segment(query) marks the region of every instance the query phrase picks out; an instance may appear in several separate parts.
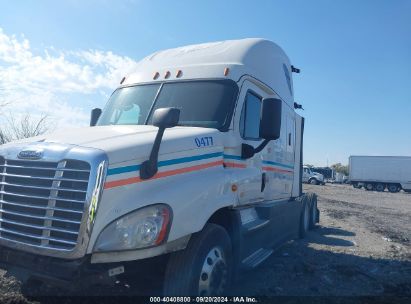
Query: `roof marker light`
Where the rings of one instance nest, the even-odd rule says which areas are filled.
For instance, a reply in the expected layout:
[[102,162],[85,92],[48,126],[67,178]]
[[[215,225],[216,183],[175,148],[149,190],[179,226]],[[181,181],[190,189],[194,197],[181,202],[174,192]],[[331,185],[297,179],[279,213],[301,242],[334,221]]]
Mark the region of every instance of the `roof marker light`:
[[178,70],[176,74],[176,78],[180,78],[182,75],[182,71],[180,70]]
[[169,78],[171,74],[170,71],[167,71],[165,74],[164,78],[167,79]]
[[227,76],[229,72],[229,68],[227,66],[224,70],[224,76]]
[[120,84],[124,84],[123,83],[126,79],[126,77],[123,77],[121,81],[120,80]]
[[160,74],[159,72],[155,72],[154,76],[153,74],[153,79],[155,80],[159,78]]

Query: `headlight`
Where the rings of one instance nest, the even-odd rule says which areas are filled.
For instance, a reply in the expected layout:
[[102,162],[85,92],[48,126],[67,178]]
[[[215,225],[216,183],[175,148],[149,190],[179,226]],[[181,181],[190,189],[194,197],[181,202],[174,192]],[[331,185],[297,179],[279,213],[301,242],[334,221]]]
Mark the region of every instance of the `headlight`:
[[171,209],[166,205],[159,204],[143,208],[121,217],[110,224],[101,232],[94,247],[94,252],[109,251],[115,251],[135,249],[139,249],[159,245],[165,241],[169,231],[171,220]]

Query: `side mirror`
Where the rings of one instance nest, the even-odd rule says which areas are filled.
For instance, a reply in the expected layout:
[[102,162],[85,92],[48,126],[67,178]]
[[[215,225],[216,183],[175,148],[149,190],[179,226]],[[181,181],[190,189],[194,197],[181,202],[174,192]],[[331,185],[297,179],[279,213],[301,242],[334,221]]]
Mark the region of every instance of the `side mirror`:
[[99,108],[94,108],[91,112],[90,125],[91,127],[96,125],[98,120],[100,117],[102,113],[102,110]]
[[162,108],[155,110],[155,111],[153,115],[153,125],[158,127],[161,128],[168,128],[175,127],[178,123],[179,122],[180,110],[176,108]]
[[179,121],[180,114],[180,110],[176,108],[160,108],[155,111],[153,115],[153,125],[158,127],[159,129],[156,135],[150,154],[149,159],[143,162],[140,167],[140,179],[148,179],[153,177],[158,171],[158,157],[160,146],[164,132],[166,128],[171,128],[177,125]]
[[281,133],[281,122],[282,102],[280,99],[272,98],[267,98],[262,100],[262,109],[260,123],[260,128],[259,130],[261,138],[269,140],[275,140],[279,138]]
[[261,112],[259,132],[260,138],[265,139],[258,147],[254,148],[253,146],[246,144],[242,144],[242,150],[241,159],[247,159],[253,157],[257,153],[261,152],[270,141],[280,138],[281,130],[281,122],[282,102],[280,99],[272,98],[267,98],[262,100],[262,108]]

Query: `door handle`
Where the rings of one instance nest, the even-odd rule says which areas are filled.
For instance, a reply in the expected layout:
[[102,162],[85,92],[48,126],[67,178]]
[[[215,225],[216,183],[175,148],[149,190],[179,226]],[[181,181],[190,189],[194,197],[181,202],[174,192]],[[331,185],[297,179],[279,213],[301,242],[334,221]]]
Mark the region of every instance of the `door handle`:
[[262,173],[261,189],[261,192],[263,192],[265,188],[266,182],[266,173]]

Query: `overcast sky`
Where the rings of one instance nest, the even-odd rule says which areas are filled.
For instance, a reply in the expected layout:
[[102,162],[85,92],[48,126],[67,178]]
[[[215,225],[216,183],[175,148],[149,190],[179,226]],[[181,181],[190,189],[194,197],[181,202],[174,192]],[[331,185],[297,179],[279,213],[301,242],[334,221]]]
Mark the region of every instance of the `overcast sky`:
[[343,0],[321,1],[155,1],[129,0],[125,1],[93,0],[40,1],[9,1],[1,3],[0,16],[0,98],[11,102],[6,111],[15,115],[29,112],[33,115],[48,113],[59,128],[75,125],[87,125],[91,107],[102,107],[123,76],[132,70],[136,61],[157,50],[197,43],[249,37],[263,37],[274,41],[283,47],[293,63],[303,71],[294,77],[296,100],[306,108],[302,115],[306,116],[305,163],[324,165],[338,162],[347,163],[349,154],[385,155],[411,155],[411,1]]

